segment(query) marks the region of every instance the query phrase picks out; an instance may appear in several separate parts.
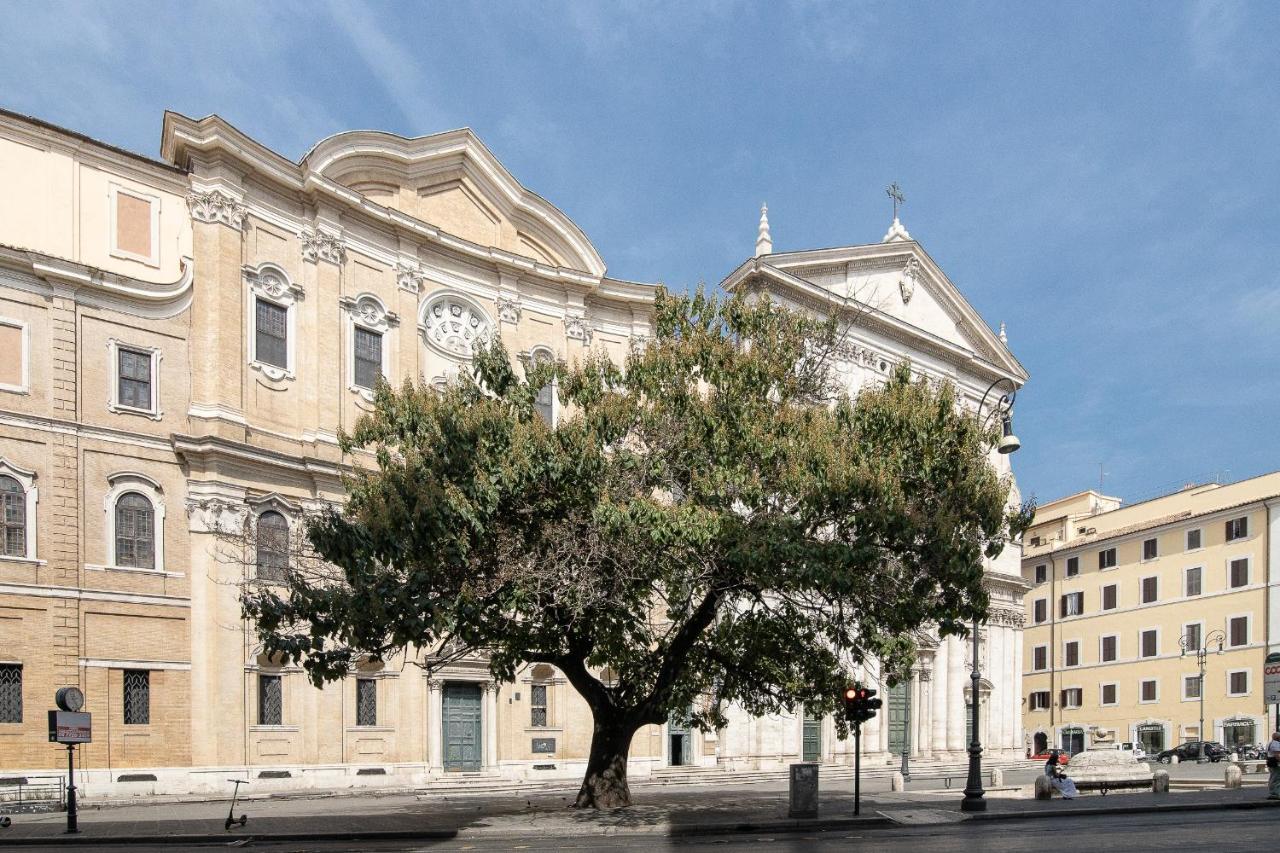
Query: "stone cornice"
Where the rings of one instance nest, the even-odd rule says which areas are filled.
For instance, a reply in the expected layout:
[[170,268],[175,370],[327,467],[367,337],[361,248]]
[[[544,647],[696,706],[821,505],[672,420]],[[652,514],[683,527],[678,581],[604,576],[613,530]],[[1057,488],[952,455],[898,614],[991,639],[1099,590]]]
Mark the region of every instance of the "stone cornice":
[[173,282],[151,283],[103,270],[99,268],[29,250],[0,245],[0,272],[6,268],[21,274],[5,281],[5,285],[45,295],[60,295],[85,304],[147,318],[165,318],[174,316],[187,308],[191,302],[194,265],[190,257],[180,259],[181,276]]

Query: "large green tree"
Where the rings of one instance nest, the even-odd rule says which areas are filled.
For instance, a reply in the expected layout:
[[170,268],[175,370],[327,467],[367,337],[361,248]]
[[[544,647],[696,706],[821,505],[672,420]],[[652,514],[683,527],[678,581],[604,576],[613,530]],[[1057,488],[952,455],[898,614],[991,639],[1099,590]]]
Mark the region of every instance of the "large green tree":
[[[310,521],[307,536],[331,574],[289,571],[285,585],[255,588],[243,600],[267,651],[301,663],[317,683],[342,677],[363,659],[385,660],[402,652],[430,666],[452,653],[483,654],[497,679],[512,680],[521,666],[542,662],[558,668],[590,707],[594,722],[591,751],[577,806],[613,807],[628,804],[627,757],[636,731],[692,709],[699,727],[722,726],[728,702],[760,715],[804,706],[827,712],[859,663],[874,657],[891,678],[911,664],[914,632],[931,627],[954,634],[987,610],[982,568],[1025,523],[1025,513],[1006,511],[1009,488],[987,462],[992,436],[958,406],[952,388],[913,380],[906,365],[850,401],[830,381],[829,368],[841,341],[837,325],[741,296],[676,295],[658,291],[653,338],[619,366],[600,356],[577,364],[515,364],[499,344],[481,349],[473,377],[441,391],[420,385],[378,390],[374,409],[341,439],[345,452],[373,454],[349,479],[347,504]],[[536,413],[537,392],[553,382],[566,413],[553,429]]]

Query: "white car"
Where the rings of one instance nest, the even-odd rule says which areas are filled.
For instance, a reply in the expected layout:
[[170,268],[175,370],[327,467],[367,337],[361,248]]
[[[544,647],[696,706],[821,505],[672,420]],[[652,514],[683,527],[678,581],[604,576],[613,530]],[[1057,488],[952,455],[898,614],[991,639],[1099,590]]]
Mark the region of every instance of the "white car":
[[1140,761],[1147,759],[1147,755],[1144,749],[1140,743],[1123,742],[1115,743],[1115,748],[1119,751],[1125,752],[1130,754],[1136,759]]

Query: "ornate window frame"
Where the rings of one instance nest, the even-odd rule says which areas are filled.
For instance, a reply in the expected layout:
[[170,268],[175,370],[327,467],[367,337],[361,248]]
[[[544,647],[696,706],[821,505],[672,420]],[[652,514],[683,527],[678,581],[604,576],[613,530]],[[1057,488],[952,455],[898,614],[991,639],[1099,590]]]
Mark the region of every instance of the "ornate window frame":
[[373,398],[373,390],[356,384],[355,367],[355,333],[357,328],[380,334],[382,339],[381,356],[381,375],[391,382],[391,329],[399,325],[399,316],[394,312],[388,310],[384,302],[373,293],[363,293],[354,298],[344,297],[338,300],[346,315],[346,335],[345,356],[347,384],[348,390],[371,402]]
[[[441,290],[434,293],[427,299],[423,300],[419,309],[418,322],[420,336],[426,345],[452,362],[470,363],[474,356],[472,344],[484,337],[492,337],[498,334],[497,325],[480,303],[470,296],[455,290]],[[473,316],[478,318],[484,327],[467,340],[468,351],[464,352],[449,347],[433,338],[431,319],[436,305],[450,302],[456,303],[459,308],[469,310]]]
[[276,492],[271,492],[264,495],[245,498],[245,504],[248,509],[246,523],[251,524],[255,562],[253,567],[251,580],[261,583],[280,583],[280,581],[272,581],[258,577],[256,562],[258,520],[264,514],[271,511],[277,512],[284,518],[288,527],[288,534],[292,543],[303,508]]
[[[246,287],[246,312],[247,350],[249,367],[258,371],[271,381],[276,382],[295,379],[296,373],[296,356],[297,338],[296,327],[297,303],[304,298],[304,290],[292,281],[283,268],[271,262],[263,262],[256,267],[246,266],[242,268]],[[286,364],[284,368],[258,360],[256,351],[257,325],[256,303],[258,299],[286,310]]]
[[[105,555],[109,558],[108,563],[100,568],[111,570],[152,574],[170,574],[165,571],[164,536],[165,505],[162,488],[158,482],[143,474],[135,472],[119,472],[108,476],[109,491],[104,495],[103,504],[106,517],[104,526],[106,541]],[[153,511],[154,568],[144,568],[119,565],[116,557],[115,516],[116,502],[124,495],[133,492],[141,494],[151,502]]]
[[[108,237],[109,254],[113,257],[137,261],[152,267],[160,267],[160,232],[161,200],[160,196],[129,188],[111,181],[108,187],[108,226],[109,230]],[[150,238],[151,255],[145,256],[122,249],[117,245],[118,227],[118,198],[121,194],[149,203],[150,221]]]
[[[530,348],[528,355],[530,364],[538,364],[544,360],[553,363],[557,362],[557,355],[550,345],[540,344]],[[554,429],[560,419],[562,406],[559,399],[558,388],[558,379],[553,379],[551,383],[551,419],[550,426]]]
[[22,557],[0,555],[0,561],[29,561],[42,562],[37,560],[37,551],[36,534],[38,530],[37,518],[38,488],[36,484],[37,474],[33,471],[20,468],[0,456],[0,475],[10,476],[17,481],[24,492],[26,504],[25,523],[25,532],[26,554]]
[[[111,380],[108,402],[108,410],[116,414],[131,414],[144,416],[157,421],[164,417],[160,402],[160,366],[163,355],[162,350],[158,347],[131,344],[112,337],[108,339],[108,348]],[[146,409],[122,404],[119,400],[119,354],[121,350],[143,353],[150,356],[150,365],[151,407]]]
[[19,384],[0,383],[0,391],[21,394],[30,394],[30,328],[28,322],[14,318],[0,316],[0,326],[15,328],[19,330],[20,337],[21,379]]

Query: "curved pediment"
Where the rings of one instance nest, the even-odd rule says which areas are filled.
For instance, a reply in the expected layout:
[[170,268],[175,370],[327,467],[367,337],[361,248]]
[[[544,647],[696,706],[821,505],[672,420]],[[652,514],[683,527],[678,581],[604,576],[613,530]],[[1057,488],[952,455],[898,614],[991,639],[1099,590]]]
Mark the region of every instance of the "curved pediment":
[[498,248],[553,266],[602,275],[606,268],[598,252],[574,222],[549,202],[522,186],[469,128],[409,139],[377,130],[338,133],[319,142],[302,160],[303,168],[344,185],[375,202],[421,220],[477,245]]

